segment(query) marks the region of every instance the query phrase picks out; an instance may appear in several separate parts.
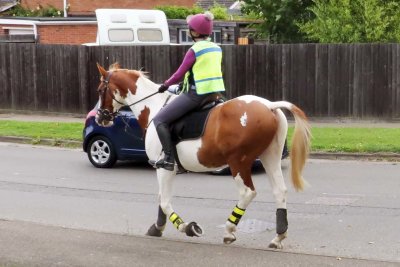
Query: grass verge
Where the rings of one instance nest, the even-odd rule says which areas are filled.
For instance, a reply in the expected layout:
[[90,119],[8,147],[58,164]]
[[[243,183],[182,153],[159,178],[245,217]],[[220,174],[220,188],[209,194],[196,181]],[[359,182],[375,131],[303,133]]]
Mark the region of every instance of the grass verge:
[[[312,151],[331,152],[368,153],[375,153],[379,152],[392,153],[400,153],[400,128],[360,128],[326,127],[312,127],[312,133],[313,137],[312,142]],[[53,144],[56,146],[60,144],[60,140],[78,141],[82,141],[82,137],[83,123],[46,122],[28,122],[20,121],[4,120],[0,122],[0,136],[6,136],[27,137],[32,139],[32,143],[40,143],[40,140],[45,139],[54,140]],[[291,127],[288,134],[289,146],[293,128]]]
[[[31,139],[30,143],[35,144],[42,144],[42,140],[46,139],[52,141],[44,144],[50,144],[54,146],[59,146],[62,144],[62,140],[73,141],[82,141],[82,131],[84,126],[83,123],[75,123],[53,122],[28,122],[22,121],[2,120],[0,123],[0,136],[25,137]],[[68,146],[74,147],[74,145],[69,144]],[[79,145],[75,145],[75,147],[79,147]]]

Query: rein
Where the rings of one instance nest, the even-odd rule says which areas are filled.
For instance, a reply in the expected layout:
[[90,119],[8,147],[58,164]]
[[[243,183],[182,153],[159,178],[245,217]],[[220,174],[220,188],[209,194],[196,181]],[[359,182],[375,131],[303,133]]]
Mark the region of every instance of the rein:
[[[147,96],[133,103],[129,104],[125,104],[116,99],[114,95],[112,94],[110,89],[109,86],[109,82],[113,72],[109,72],[109,73],[105,80],[103,80],[106,86],[105,90],[102,93],[104,98],[104,94],[107,93],[111,96],[112,99],[121,105],[121,107],[115,112],[111,113],[106,109],[101,109],[101,106],[97,111],[97,113],[108,120],[113,120],[113,116],[114,117],[121,112],[119,111],[124,107],[130,107],[155,95],[159,93],[158,91]],[[149,126],[152,120],[149,122],[145,129],[143,129],[143,134],[141,138],[140,138],[133,134],[128,133],[127,128],[131,128],[131,127],[125,119],[128,116],[121,116],[121,120],[125,125],[125,132],[131,136],[139,140],[143,140],[146,134],[148,126]],[[168,96],[163,106],[164,107],[168,102],[171,96]]]
[[133,103],[129,104],[125,104],[117,100],[113,94],[112,93],[110,94],[109,81],[112,75],[112,72],[110,72],[106,79],[103,81],[106,85],[106,90],[102,93],[105,93],[107,90],[108,92],[112,98],[112,99],[121,105],[121,107],[119,110],[111,114],[117,114],[121,108],[126,106],[126,107],[130,107],[155,95],[159,93],[158,91],[147,96]]

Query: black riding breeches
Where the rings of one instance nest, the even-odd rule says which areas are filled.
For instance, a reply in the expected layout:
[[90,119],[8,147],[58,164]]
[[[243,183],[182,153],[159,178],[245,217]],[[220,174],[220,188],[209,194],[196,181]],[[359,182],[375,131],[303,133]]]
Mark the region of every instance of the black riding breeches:
[[190,111],[200,106],[204,99],[210,95],[208,94],[200,95],[196,94],[196,90],[190,89],[188,93],[183,93],[181,94],[161,109],[156,115],[153,120],[155,127],[162,123],[170,124],[172,122],[178,119]]

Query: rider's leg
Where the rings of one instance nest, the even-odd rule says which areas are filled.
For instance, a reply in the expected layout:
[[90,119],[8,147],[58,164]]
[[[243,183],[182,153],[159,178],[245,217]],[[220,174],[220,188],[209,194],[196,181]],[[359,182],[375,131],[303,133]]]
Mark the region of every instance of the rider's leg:
[[173,144],[171,138],[171,136],[168,124],[164,123],[160,123],[162,124],[157,125],[156,130],[163,148],[164,152],[164,158],[157,161],[155,163],[156,168],[163,168],[170,171],[173,171],[174,169],[175,160],[173,150]]
[[180,95],[171,102],[161,109],[153,119],[156,130],[164,151],[165,157],[156,161],[155,166],[157,168],[163,168],[170,171],[174,170],[175,159],[173,149],[173,145],[169,128],[170,123],[178,119],[191,110],[195,109],[201,101],[205,96],[199,96],[192,92],[188,93],[184,93]]

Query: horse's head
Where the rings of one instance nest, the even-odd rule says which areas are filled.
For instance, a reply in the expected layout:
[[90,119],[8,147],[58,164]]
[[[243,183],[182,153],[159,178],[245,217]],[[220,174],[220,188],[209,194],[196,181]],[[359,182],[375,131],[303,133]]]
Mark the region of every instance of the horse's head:
[[136,81],[138,77],[137,73],[124,69],[120,68],[119,64],[113,64],[107,72],[102,66],[97,63],[98,69],[101,75],[100,82],[97,91],[99,95],[99,105],[95,120],[98,125],[106,127],[112,126],[114,118],[118,111],[122,106],[127,105],[126,100],[128,93],[135,93],[136,89]]

